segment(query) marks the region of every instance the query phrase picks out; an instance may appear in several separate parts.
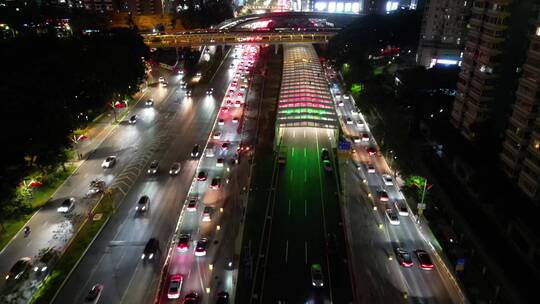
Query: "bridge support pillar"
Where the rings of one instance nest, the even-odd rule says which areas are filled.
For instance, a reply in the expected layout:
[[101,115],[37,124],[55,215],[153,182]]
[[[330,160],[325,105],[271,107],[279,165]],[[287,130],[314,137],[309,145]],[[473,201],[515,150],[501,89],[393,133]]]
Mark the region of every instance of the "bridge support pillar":
[[275,55],[277,55],[279,50],[279,46],[281,45],[278,44],[273,45],[275,46]]

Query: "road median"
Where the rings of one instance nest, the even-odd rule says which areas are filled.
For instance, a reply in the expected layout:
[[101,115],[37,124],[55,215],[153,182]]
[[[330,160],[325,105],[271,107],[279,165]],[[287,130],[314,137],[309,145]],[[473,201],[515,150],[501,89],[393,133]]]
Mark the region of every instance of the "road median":
[[33,297],[30,303],[34,304],[48,303],[52,303],[63,286],[67,281],[73,271],[78,265],[88,250],[105,226],[113,212],[113,200],[112,195],[105,194],[99,201],[66,247],[50,274],[47,276]]

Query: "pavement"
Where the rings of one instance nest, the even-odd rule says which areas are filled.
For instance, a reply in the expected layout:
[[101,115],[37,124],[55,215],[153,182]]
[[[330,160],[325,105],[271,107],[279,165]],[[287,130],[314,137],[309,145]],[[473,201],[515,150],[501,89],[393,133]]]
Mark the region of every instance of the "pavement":
[[[158,303],[175,303],[175,299],[168,299],[170,277],[181,275],[183,279],[182,287],[177,296],[182,299],[187,293],[196,292],[201,298],[200,303],[213,303],[219,292],[227,292],[233,304],[237,277],[238,256],[243,228],[243,212],[247,198],[246,190],[249,186],[252,152],[245,150],[236,151],[241,146],[252,146],[254,138],[260,98],[260,82],[256,74],[251,80],[244,105],[226,107],[229,97],[222,98],[222,106],[207,142],[198,163],[197,172],[205,172],[207,176],[206,180],[193,179],[187,195],[188,199],[197,199],[197,207],[193,210],[188,210],[185,203],[177,224],[171,246],[167,249],[168,255],[157,300]],[[223,82],[228,85],[227,93],[238,96],[240,86],[243,82],[238,79],[238,85],[232,85],[233,76],[241,73],[237,67],[240,60],[236,59],[234,68],[224,64],[230,71],[230,77]],[[232,51],[230,56],[237,54],[239,58],[247,58],[250,52],[256,61],[258,48],[239,47],[236,52]],[[194,251],[197,241],[205,237],[209,242],[204,256],[196,256]],[[182,251],[177,249],[178,237],[183,234],[190,235],[189,249]],[[206,207],[212,208],[211,216],[208,221],[203,221],[203,212]],[[220,187],[214,190],[210,185],[213,178],[220,178]],[[239,163],[235,163],[233,157],[237,152],[239,156]],[[223,163],[219,166],[218,159],[223,159]],[[238,123],[233,122],[234,117],[239,119]],[[227,148],[223,149],[223,144],[228,144]],[[216,132],[221,133],[218,138]]]
[[[154,103],[154,107],[146,107],[142,103],[129,114],[137,114],[139,118],[135,126],[123,122],[93,154],[86,162],[97,168],[105,156],[114,154],[120,159],[113,169],[107,170],[99,169],[105,176],[110,178],[110,185],[118,191],[120,198],[117,202],[116,212],[56,297],[54,303],[66,303],[81,302],[86,294],[95,283],[102,283],[104,287],[100,300],[104,303],[146,303],[152,301],[162,265],[166,257],[166,249],[172,238],[176,222],[197,167],[197,159],[192,159],[190,153],[194,145],[198,144],[203,148],[212,127],[226,88],[225,80],[229,75],[227,60],[211,84],[214,88],[214,95],[206,96],[207,86],[195,85],[192,98],[186,97],[179,84],[182,75],[170,75],[166,71],[163,75],[168,83],[167,87],[149,87]],[[160,250],[153,262],[143,262],[139,259],[146,243],[151,236],[160,240]],[[144,214],[136,213],[134,208],[141,194],[150,196],[150,209]],[[180,162],[182,168],[178,176],[170,176],[167,171],[173,162]],[[151,176],[146,171],[151,160],[159,160],[159,172]]]
[[[344,99],[342,90],[336,82],[333,91],[344,135],[352,144],[353,154],[343,153],[338,157],[343,191],[345,221],[352,258],[351,264],[354,270],[358,303],[467,303],[452,273],[444,262],[444,256],[424,221],[418,222],[418,218],[408,206],[407,214],[399,215],[397,224],[391,224],[386,214],[387,208],[398,215],[395,203],[407,203],[399,187],[404,183],[392,168],[387,163],[384,156],[379,151],[374,155],[368,154],[367,147],[379,148],[363,117],[355,108],[353,98]],[[421,269],[413,251],[420,249],[428,251],[435,267],[431,270]],[[413,257],[413,267],[404,267],[399,264],[396,253],[398,247],[409,251]],[[392,178],[391,186],[383,182],[382,174],[389,174]],[[380,191],[385,191],[390,199],[387,203],[380,200]],[[375,173],[368,173],[367,164],[374,165]],[[336,74],[329,67],[326,75]],[[390,160],[395,156],[390,153],[387,156]],[[364,133],[367,140],[361,140]]]

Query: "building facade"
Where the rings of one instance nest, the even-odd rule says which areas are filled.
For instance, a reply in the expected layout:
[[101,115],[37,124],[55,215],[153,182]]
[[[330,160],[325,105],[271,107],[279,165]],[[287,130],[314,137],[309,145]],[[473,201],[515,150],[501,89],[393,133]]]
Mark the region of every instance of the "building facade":
[[460,65],[462,60],[462,54],[465,42],[466,29],[471,10],[472,0],[427,0],[425,4],[417,56],[417,63],[428,68],[436,64],[455,64]]
[[472,5],[463,55],[463,59],[457,85],[457,93],[453,105],[450,122],[468,140],[475,141],[484,134],[488,134],[499,136],[504,130],[517,85],[520,68],[523,63],[528,37],[528,33],[532,27],[531,18],[538,9],[537,5],[538,1],[526,0],[475,0]]
[[522,73],[519,79],[519,84],[515,96],[515,101],[505,134],[505,138],[503,144],[500,156],[503,169],[508,176],[516,181],[519,188],[529,197],[535,199],[540,199],[540,113],[538,109],[540,105],[540,17],[539,15],[535,28],[530,36],[530,41],[527,53],[527,58],[522,68]]

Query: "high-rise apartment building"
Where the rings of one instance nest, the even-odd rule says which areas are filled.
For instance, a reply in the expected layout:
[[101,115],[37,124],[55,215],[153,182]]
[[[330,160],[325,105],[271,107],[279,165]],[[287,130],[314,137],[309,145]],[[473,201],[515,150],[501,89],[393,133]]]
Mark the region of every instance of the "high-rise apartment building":
[[514,101],[514,93],[516,89],[520,68],[524,61],[529,31],[532,27],[531,18],[536,18],[537,6],[538,0],[475,0],[472,5],[464,51],[462,64],[457,85],[457,94],[455,98],[451,115],[451,123],[467,139],[473,141],[489,133],[489,138],[499,138],[504,130],[511,105]]
[[527,58],[522,68],[522,73],[519,79],[519,84],[515,96],[512,114],[509,120],[500,156],[504,170],[508,176],[516,181],[520,189],[531,198],[540,199],[540,114],[539,110],[540,102],[540,17],[539,15],[535,28],[530,36],[530,42],[527,54]]
[[417,63],[428,68],[436,64],[445,64],[460,65],[462,60],[461,56],[464,49],[466,28],[470,14],[472,4],[472,0],[427,0],[425,4],[421,30],[419,46],[417,54]]
[[129,12],[134,15],[150,15],[159,14],[163,13],[165,8],[161,6],[163,4],[167,5],[167,2],[163,2],[160,0],[118,0],[118,7],[121,12]]

